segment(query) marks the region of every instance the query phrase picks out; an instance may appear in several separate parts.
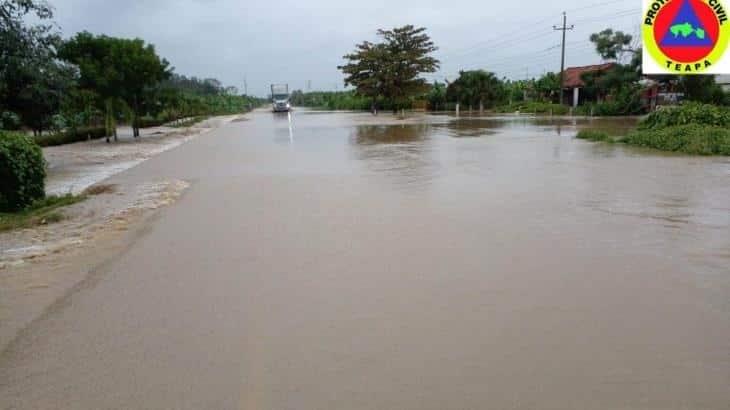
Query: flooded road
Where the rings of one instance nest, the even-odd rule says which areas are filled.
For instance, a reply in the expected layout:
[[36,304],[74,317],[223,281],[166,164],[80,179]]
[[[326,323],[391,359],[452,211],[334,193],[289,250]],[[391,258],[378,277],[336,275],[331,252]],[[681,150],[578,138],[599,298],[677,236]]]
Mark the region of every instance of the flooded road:
[[367,114],[295,112],[291,119],[258,110],[248,120],[227,125],[112,178],[128,183],[154,176],[190,181],[189,191],[153,223],[121,256],[91,271],[89,280],[27,329],[0,357],[0,408],[357,409],[728,409],[730,396],[730,159],[670,155],[618,145],[588,143],[572,138],[580,127],[628,130],[634,120],[581,120],[520,117],[482,117],[418,116],[404,120]]

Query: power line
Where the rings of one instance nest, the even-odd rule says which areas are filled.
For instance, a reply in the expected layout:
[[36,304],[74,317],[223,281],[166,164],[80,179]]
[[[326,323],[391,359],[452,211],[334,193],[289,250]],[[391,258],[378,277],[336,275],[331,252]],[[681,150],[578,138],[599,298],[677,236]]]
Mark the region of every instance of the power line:
[[[525,34],[523,30],[518,28],[512,31],[500,34],[500,36],[496,37],[476,43],[474,45],[443,55],[442,58],[451,57],[458,55],[463,55],[467,54],[472,50],[482,48],[488,46],[494,46],[495,40],[498,44],[505,43],[504,38],[509,38],[509,41],[521,41],[517,38],[509,36],[512,34],[517,33]],[[573,12],[596,8],[608,5],[625,2],[625,0],[612,0],[592,4],[576,8],[566,10],[566,12]],[[529,23],[520,25],[522,27],[526,26],[531,27],[539,26],[552,19],[552,16]],[[633,9],[631,10],[635,12],[637,10]],[[532,31],[531,33],[536,33],[536,31]]]
[[[487,41],[481,42],[470,48],[483,47],[489,45],[493,47],[517,41],[523,42],[535,39],[540,37],[544,34],[548,33],[552,30],[534,30],[516,38],[504,39],[494,39]],[[598,21],[605,21],[635,15],[636,9],[628,9],[610,13],[605,13],[599,16],[574,20],[572,23]],[[614,0],[595,4],[573,9],[571,10],[582,10],[605,5],[618,3],[622,1]],[[442,71],[433,75],[435,77],[440,77],[444,75]],[[566,47],[572,44],[580,43],[582,42],[567,42]],[[474,65],[467,61],[462,66]],[[481,59],[472,59],[471,62],[476,62]],[[477,50],[478,53],[487,50]],[[511,56],[505,58],[513,58]],[[494,50],[488,50],[491,52]]]
[[[507,59],[496,62],[490,62],[476,66],[464,67],[457,71],[452,71],[445,73],[436,73],[424,75],[431,80],[437,80],[446,77],[446,78],[458,76],[460,71],[467,71],[481,69],[497,73],[504,72],[509,72],[519,70],[524,70],[527,64],[534,66],[551,61],[555,56],[551,53],[538,53],[532,52],[530,53],[523,53],[519,55],[514,55]],[[586,43],[582,46],[571,50],[578,55],[584,55],[583,53],[596,50],[591,44]],[[530,57],[527,62],[527,58],[519,59],[519,56]]]
[[633,16],[637,13],[637,9],[628,9],[626,10],[619,11],[610,15],[604,16],[599,16],[588,18],[580,19],[573,22],[575,23],[585,23],[590,22],[611,20],[613,19],[631,16]]

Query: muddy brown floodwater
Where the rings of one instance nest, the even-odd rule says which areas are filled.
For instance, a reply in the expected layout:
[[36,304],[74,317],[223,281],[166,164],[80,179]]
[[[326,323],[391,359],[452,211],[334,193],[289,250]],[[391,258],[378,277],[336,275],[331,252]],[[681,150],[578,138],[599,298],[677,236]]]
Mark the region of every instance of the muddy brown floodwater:
[[634,120],[584,120],[514,117],[415,116],[404,120],[367,114],[295,112],[292,119],[260,111],[247,121],[232,123],[112,178],[131,184],[153,176],[190,182],[185,196],[158,216],[123,254],[92,270],[89,279],[25,330],[0,356],[0,408],[348,409],[727,409],[730,404],[730,159],[690,157],[574,140],[578,127],[600,127],[622,133]]

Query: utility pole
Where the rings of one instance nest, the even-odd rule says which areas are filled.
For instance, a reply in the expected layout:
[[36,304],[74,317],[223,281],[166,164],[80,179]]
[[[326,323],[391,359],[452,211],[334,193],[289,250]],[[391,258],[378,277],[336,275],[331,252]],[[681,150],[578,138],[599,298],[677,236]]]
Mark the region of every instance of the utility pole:
[[244,77],[244,95],[248,95],[247,86],[247,79],[245,75]]
[[564,81],[565,57],[566,31],[575,29],[573,24],[569,28],[567,25],[567,17],[566,12],[563,12],[563,22],[562,27],[553,26],[554,30],[562,31],[562,44],[561,63],[561,67],[559,79],[559,93],[560,103],[562,103],[562,98]]

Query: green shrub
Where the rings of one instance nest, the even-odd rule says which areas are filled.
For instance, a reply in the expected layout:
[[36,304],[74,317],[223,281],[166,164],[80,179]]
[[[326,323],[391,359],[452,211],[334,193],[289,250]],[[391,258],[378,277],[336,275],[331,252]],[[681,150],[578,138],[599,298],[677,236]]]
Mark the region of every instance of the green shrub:
[[45,197],[45,187],[44,182],[46,174],[46,165],[41,148],[28,135],[0,131],[0,211],[11,212],[23,209],[30,205],[35,201]]
[[0,130],[19,130],[21,126],[21,122],[20,117],[16,114],[12,112],[6,111],[2,111],[0,114]]
[[60,132],[41,135],[35,137],[36,143],[42,147],[54,146],[68,144],[76,142],[85,141],[89,139],[97,139],[106,136],[106,131],[104,127],[85,127],[72,130],[68,130]]
[[623,141],[629,144],[671,151],[700,155],[730,155],[730,129],[723,127],[711,125],[690,124],[686,125],[672,126],[659,129],[645,129],[632,132]]
[[663,108],[652,113],[639,124],[639,129],[656,129],[666,127],[691,124],[710,125],[722,127],[726,127],[730,126],[730,109],[727,107],[689,102],[679,106]]
[[576,138],[581,139],[592,141],[613,141],[606,132],[597,130],[583,129],[585,130],[580,130],[576,136]]

